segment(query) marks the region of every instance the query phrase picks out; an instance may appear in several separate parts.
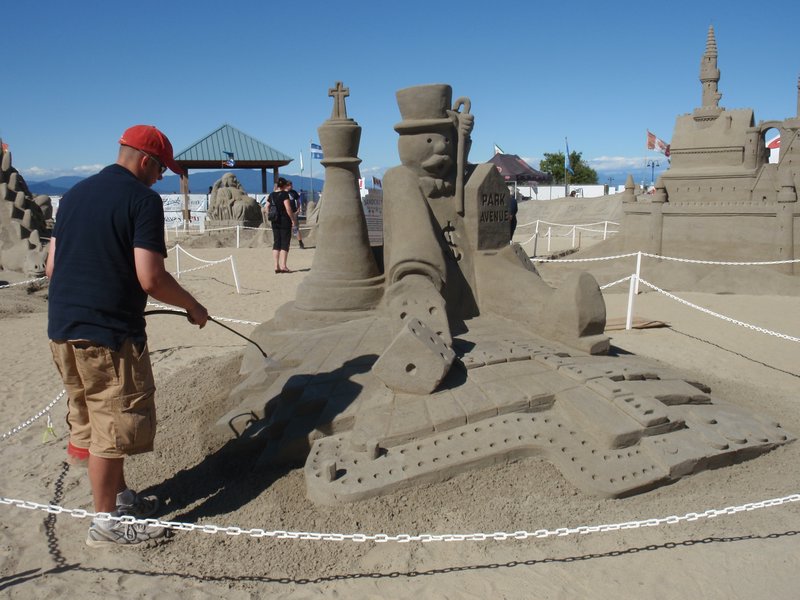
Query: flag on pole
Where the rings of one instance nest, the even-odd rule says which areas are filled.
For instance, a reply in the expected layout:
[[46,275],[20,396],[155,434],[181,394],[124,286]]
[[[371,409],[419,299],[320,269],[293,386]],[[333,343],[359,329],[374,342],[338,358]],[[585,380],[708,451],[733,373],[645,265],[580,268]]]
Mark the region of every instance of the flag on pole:
[[647,129],[647,149],[658,151],[668,157],[670,156],[670,145],[660,139],[654,134]]
[[224,166],[231,167],[235,166],[234,153],[232,152],[226,151],[222,151],[224,152],[222,153],[226,155],[226,159],[224,162]]
[[310,145],[311,154],[311,158],[320,160],[324,158],[323,155],[322,147],[318,144],[312,142]]
[[781,146],[781,140],[780,135],[778,135],[767,141],[766,145],[767,149],[779,149]]
[[372,177],[373,187],[373,188],[382,189],[382,180],[374,176]]
[[304,170],[303,155],[302,149],[300,152],[300,173],[302,174]]
[[565,142],[566,150],[564,167],[566,172],[568,172],[574,176],[574,172],[571,166],[570,153],[567,139],[565,136]]
[[500,154],[505,154],[504,152],[498,145],[494,144],[494,153],[495,155]]

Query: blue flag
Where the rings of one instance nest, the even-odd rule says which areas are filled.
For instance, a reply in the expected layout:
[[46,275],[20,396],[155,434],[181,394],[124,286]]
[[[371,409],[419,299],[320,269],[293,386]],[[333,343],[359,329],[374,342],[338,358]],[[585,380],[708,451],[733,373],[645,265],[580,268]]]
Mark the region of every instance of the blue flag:
[[574,171],[571,167],[570,157],[570,153],[567,138],[565,138],[566,151],[565,158],[564,168],[566,173],[567,170],[570,174],[574,175]]
[[322,150],[322,147],[318,144],[312,142],[310,145],[310,154],[312,159],[320,159],[320,160],[324,158]]

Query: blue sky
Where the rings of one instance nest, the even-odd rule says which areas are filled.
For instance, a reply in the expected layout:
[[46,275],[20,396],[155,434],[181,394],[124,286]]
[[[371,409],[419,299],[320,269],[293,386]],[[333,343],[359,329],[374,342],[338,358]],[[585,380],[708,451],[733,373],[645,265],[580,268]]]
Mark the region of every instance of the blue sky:
[[[748,1],[594,2],[490,2],[425,0],[324,2],[208,1],[49,0],[3,3],[4,78],[0,104],[0,137],[11,147],[15,166],[29,180],[93,173],[116,158],[116,140],[127,126],[138,123],[155,124],[169,136],[178,152],[226,122],[296,158],[285,172],[299,173],[299,153],[304,151],[305,175],[309,174],[308,143],[332,110],[328,90],[339,79],[350,89],[347,113],[363,127],[360,150],[363,176],[378,175],[398,162],[394,126],[400,119],[393,93],[406,86],[437,82],[452,84],[455,96],[469,96],[475,121],[470,161],[488,160],[494,144],[537,165],[543,153],[563,150],[564,138],[598,171],[627,170],[640,180],[648,158],[663,158],[645,148],[646,129],[669,142],[677,115],[690,112],[700,103],[699,67],[709,25],[714,25],[719,53],[721,105],[727,108],[754,108],[757,120],[781,119],[796,115],[800,49],[797,0]],[[322,175],[322,166],[314,164],[314,176]]]

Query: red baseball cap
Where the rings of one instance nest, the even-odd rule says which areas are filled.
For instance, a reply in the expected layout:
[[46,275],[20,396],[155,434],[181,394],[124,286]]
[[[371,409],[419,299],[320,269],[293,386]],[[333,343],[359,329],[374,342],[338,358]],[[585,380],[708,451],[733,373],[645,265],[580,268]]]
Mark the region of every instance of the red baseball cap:
[[154,126],[150,125],[136,125],[129,128],[124,132],[119,140],[119,144],[131,147],[152,155],[158,159],[162,164],[178,175],[183,175],[184,171],[175,161],[173,155],[173,149],[168,137]]

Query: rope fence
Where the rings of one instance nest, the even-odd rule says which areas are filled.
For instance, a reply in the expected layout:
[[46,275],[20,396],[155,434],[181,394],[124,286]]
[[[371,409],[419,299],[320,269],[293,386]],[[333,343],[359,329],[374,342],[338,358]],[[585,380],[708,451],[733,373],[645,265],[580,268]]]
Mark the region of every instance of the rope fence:
[[666,291],[641,278],[642,262],[642,257],[697,264],[740,266],[762,266],[783,264],[800,263],[800,259],[772,261],[710,261],[663,256],[640,251],[613,256],[579,259],[531,259],[538,262],[561,263],[589,262],[596,261],[613,260],[635,256],[636,260],[635,273],[599,287],[602,290],[607,289],[623,282],[630,281],[629,294],[626,315],[626,330],[630,330],[632,326],[635,296],[639,294],[639,282],[671,299],[697,310],[723,320],[755,331],[793,342],[799,342],[800,338],[790,335],[773,331],[762,327],[746,323],[692,303]]
[[[526,240],[518,243],[523,246],[533,242],[532,256],[536,256],[538,241],[540,234],[540,225],[547,225],[547,231],[544,235],[547,241],[547,252],[551,252],[551,242],[554,237],[571,237],[571,249],[580,248],[581,242],[581,237],[584,232],[588,234],[602,234],[602,240],[606,240],[610,234],[618,233],[619,229],[609,229],[609,225],[619,226],[619,223],[611,221],[601,221],[584,224],[565,224],[553,223],[541,220],[538,220],[518,225],[516,229],[520,229],[535,226],[534,234]],[[554,233],[553,228],[564,228],[568,230],[564,234]],[[593,229],[593,227],[602,225],[604,229]]]
[[176,531],[189,531],[210,534],[222,533],[231,536],[243,535],[254,538],[286,539],[315,541],[395,543],[419,542],[423,543],[444,542],[525,540],[531,538],[540,539],[627,530],[676,524],[733,515],[783,505],[800,501],[800,494],[796,494],[717,509],[708,509],[702,512],[691,512],[687,514],[589,526],[585,525],[528,531],[482,533],[442,534],[389,534],[341,533],[274,530],[177,522],[154,519],[135,519],[130,516],[113,516],[108,513],[91,512],[84,509],[71,509],[52,504],[44,504],[0,496],[0,504],[23,509],[43,511],[52,514],[65,514],[77,518],[96,518],[102,521],[118,521],[128,524],[137,523],[167,528]]
[[2,289],[29,284],[43,281],[48,279],[46,276],[36,278],[14,283],[0,285],[0,289]]
[[[171,232],[177,241],[180,235],[189,236],[195,235],[199,236],[209,232],[236,231],[236,249],[240,248],[241,240],[241,232],[246,230],[253,231],[271,231],[271,229],[264,227],[253,227],[241,225],[213,228],[200,228],[202,229],[187,228],[185,222],[183,227],[179,227],[177,223],[174,228],[164,228],[165,240],[169,242],[169,236]],[[301,232],[306,232],[310,231],[314,228],[308,224],[297,228]]]
[[[205,260],[193,255],[184,249],[179,243],[169,250],[175,250],[176,264],[176,270],[175,275],[179,280],[182,272],[183,274],[203,269],[226,262],[230,262],[237,294],[240,294],[240,289],[237,271],[236,270],[234,257],[231,255],[223,259],[215,260]],[[180,260],[181,253],[198,262],[204,263],[203,265],[181,271]]]

